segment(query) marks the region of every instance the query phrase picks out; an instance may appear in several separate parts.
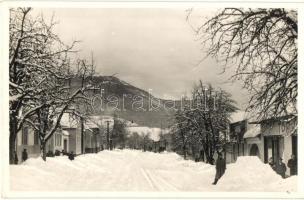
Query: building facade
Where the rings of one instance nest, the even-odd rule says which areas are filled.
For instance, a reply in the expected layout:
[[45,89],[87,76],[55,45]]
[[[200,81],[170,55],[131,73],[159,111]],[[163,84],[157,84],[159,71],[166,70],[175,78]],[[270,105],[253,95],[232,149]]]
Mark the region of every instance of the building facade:
[[22,157],[22,152],[25,148],[27,150],[28,156],[29,158],[34,157],[38,157],[40,154],[40,144],[39,137],[38,133],[34,130],[28,125],[25,124],[21,130],[17,133],[16,144],[16,151],[18,158],[19,163],[21,163]]
[[226,162],[228,163],[232,163],[236,161],[238,156],[244,156],[247,149],[246,148],[245,139],[244,141],[244,136],[248,128],[248,120],[246,119],[243,120],[234,122],[229,125],[229,138],[228,142],[225,146],[225,154]]
[[263,159],[265,163],[268,163],[271,157],[276,164],[281,157],[284,163],[287,163],[291,156],[291,155],[295,155],[297,157],[298,153],[297,148],[298,147],[297,142],[297,116],[293,115],[290,115],[282,117],[269,119],[259,122],[261,125],[261,134],[263,138],[264,148],[264,157]]

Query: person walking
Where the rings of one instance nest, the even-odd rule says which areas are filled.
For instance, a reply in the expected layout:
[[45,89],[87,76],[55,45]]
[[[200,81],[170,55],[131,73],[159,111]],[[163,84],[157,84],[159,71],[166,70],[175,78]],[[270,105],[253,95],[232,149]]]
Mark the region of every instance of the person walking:
[[290,169],[290,176],[297,175],[297,160],[295,155],[291,155],[291,159],[289,159],[287,165]]
[[281,161],[284,159],[280,158],[277,165],[276,166],[276,170],[277,174],[281,175],[283,179],[284,177],[285,179],[286,165]]
[[223,158],[221,152],[220,154],[219,152],[218,157],[216,161],[216,173],[214,182],[211,184],[216,185],[218,181],[221,177],[222,177],[225,172],[226,168],[226,162]]
[[26,161],[28,158],[28,154],[26,149],[24,149],[22,153],[22,162]]
[[275,171],[277,171],[275,169],[275,165],[273,161],[273,159],[271,156],[269,159],[269,162],[268,162],[271,168]]
[[74,155],[73,151],[71,151],[68,156],[68,157],[71,161],[74,160]]

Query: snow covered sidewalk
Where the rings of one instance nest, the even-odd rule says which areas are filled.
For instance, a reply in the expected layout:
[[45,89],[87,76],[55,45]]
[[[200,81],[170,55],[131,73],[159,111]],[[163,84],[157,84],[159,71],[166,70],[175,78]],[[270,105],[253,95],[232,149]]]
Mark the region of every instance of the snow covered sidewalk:
[[46,163],[40,158],[30,159],[23,164],[16,166],[14,165],[10,166],[10,184],[12,190],[25,191],[122,191],[168,191],[172,192],[177,191],[198,192],[211,191],[254,192],[252,191],[272,192],[281,191],[279,192],[293,191],[297,191],[297,176],[283,179],[274,172],[268,165],[264,164],[256,157],[240,157],[236,163],[227,165],[227,169],[224,175],[219,181],[217,185],[212,185],[215,173],[215,167],[201,162],[197,163],[189,160],[183,160],[183,158],[174,153],[164,153],[160,154],[156,153],[130,150],[117,150],[113,151],[104,151],[97,154],[87,154],[76,157],[74,161],[70,161],[66,156],[48,158]]

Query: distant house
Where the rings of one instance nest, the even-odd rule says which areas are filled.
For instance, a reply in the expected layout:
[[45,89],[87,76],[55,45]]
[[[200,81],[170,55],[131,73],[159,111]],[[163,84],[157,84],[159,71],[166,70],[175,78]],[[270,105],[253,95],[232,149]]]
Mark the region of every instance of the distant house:
[[258,156],[263,161],[263,150],[262,145],[263,147],[263,141],[260,136],[261,135],[260,126],[259,124],[252,124],[253,118],[246,112],[241,111],[236,113],[232,117],[231,122],[229,125],[229,138],[228,143],[225,147],[226,153],[226,160],[228,163],[235,162],[239,156],[247,156],[249,155],[254,156]]
[[94,122],[89,120],[90,121],[85,122],[84,142],[85,153],[96,153],[104,149],[103,144],[102,136],[101,135],[102,133],[98,124]]
[[94,152],[102,150],[106,148],[107,148],[108,143],[112,143],[113,145],[112,136],[112,132],[114,123],[114,119],[112,116],[104,115],[95,115],[90,117],[85,124],[86,128],[86,132],[87,134],[85,135],[86,139],[87,151],[92,152],[90,151]]
[[62,142],[68,144],[66,145],[67,151],[65,152],[72,152],[77,155],[82,153],[81,150],[81,144],[82,140],[81,131],[82,133],[81,121],[80,119],[72,116],[67,113],[66,113],[62,116],[61,123],[61,129],[65,132],[68,137],[67,141]]
[[84,153],[95,153],[100,151],[104,149],[104,130],[106,125],[107,118],[103,116],[92,116],[87,119],[82,120],[78,117],[66,113],[62,116],[60,128],[58,132],[54,134],[50,140],[50,149],[54,151],[59,150],[61,151],[64,150],[67,152],[72,152],[77,155]]
[[56,131],[47,142],[46,145],[46,152],[50,151],[54,153],[56,152],[54,151],[60,151],[60,153],[63,149],[65,152],[69,152],[69,133],[68,131],[59,129],[59,130]]
[[168,145],[170,140],[172,138],[168,135],[169,131],[168,129],[154,128],[143,126],[139,126],[136,124],[129,124],[127,128],[128,135],[131,136],[134,134],[138,134],[140,136],[147,136],[148,141],[146,142],[145,143],[145,147],[141,147],[140,144],[133,144],[136,146],[128,148],[134,148],[136,149],[139,148],[146,149],[148,150],[157,152],[167,150],[170,146]]
[[[244,115],[244,117],[239,118],[231,123],[229,127],[229,135],[230,139],[228,145],[227,143],[225,147],[226,153],[226,158],[227,162],[235,162],[238,156],[256,156],[260,158],[264,163],[268,163],[271,157],[276,164],[281,157],[284,163],[288,164],[287,163],[293,153],[297,158],[297,116],[292,114],[287,116],[275,117],[258,121],[250,119]],[[289,168],[286,173],[289,174]]]
[[246,133],[244,134],[244,138],[246,146],[245,156],[246,155],[252,156],[256,156],[258,157],[263,161],[264,148],[263,145],[264,144],[263,137],[261,137],[261,131],[260,124],[248,124]]
[[238,156],[244,156],[246,151],[246,146],[244,138],[244,136],[248,128],[248,119],[247,115],[244,111],[240,111],[235,113],[231,116],[229,127],[228,142],[225,146],[225,157],[227,162],[229,163],[234,162],[236,161]]

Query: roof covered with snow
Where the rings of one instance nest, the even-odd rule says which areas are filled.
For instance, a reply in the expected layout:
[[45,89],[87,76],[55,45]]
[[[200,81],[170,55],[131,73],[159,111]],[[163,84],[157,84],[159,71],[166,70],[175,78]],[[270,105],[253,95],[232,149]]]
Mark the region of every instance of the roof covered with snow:
[[65,128],[76,128],[78,127],[78,123],[77,119],[76,119],[69,115],[71,114],[67,113],[64,113],[62,117],[60,122],[61,126],[63,126]]
[[70,135],[68,131],[64,130],[62,130],[62,134],[65,136],[69,136]]
[[238,112],[234,112],[230,117],[230,121],[231,123],[235,123],[241,121],[246,120],[246,112],[244,111],[236,111]]
[[256,115],[255,117],[253,113],[250,113],[245,111],[239,110],[239,111],[232,113],[230,117],[230,123],[234,123],[239,122],[244,120],[248,120],[249,122],[256,121]]
[[255,125],[248,126],[248,130],[245,132],[244,137],[245,138],[252,138],[256,137],[261,133],[261,129],[259,124],[253,124]]
[[89,120],[85,122],[85,128],[90,129],[95,128],[99,128],[98,124],[95,122],[91,120]]

